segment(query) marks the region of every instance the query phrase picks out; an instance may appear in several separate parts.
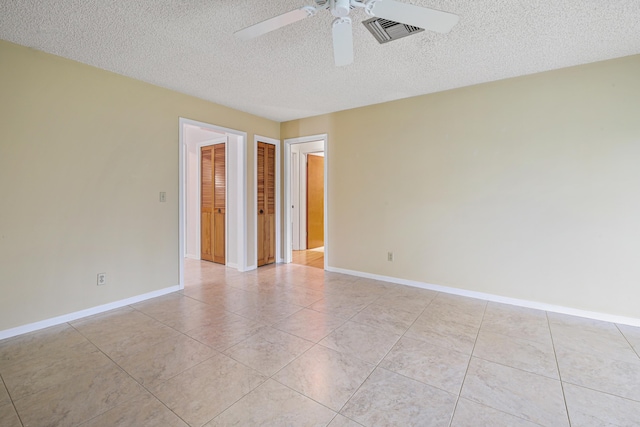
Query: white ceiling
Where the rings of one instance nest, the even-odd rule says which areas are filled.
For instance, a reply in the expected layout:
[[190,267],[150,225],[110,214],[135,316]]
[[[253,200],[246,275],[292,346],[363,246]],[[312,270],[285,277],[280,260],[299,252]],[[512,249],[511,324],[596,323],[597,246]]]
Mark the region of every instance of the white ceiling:
[[0,5],[0,38],[278,121],[284,121],[548,70],[640,53],[640,0],[398,0],[459,14],[461,20],[448,35],[424,32],[383,45],[378,44],[360,22],[369,17],[360,9],[353,10],[355,63],[345,67],[335,68],[332,53],[331,28],[332,15],[327,11],[251,41],[240,41],[233,36],[234,31],[301,6],[314,4],[312,0],[23,0],[17,1],[1,0]]

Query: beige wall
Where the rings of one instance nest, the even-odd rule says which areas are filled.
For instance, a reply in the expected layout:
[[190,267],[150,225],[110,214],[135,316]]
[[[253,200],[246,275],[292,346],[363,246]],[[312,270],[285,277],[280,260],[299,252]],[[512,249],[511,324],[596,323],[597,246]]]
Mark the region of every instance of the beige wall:
[[[340,112],[281,124],[282,139],[328,132],[328,162],[329,266],[604,313],[640,318],[640,98],[640,56],[629,57]],[[395,252],[395,262],[386,261],[387,251]]]
[[[255,222],[253,199],[253,133],[279,138],[278,123],[20,46],[0,41],[0,331],[172,286],[178,285],[178,265],[179,116],[248,132],[248,224]],[[108,285],[96,287],[97,272],[107,272]],[[255,254],[253,226],[248,226],[249,252]],[[158,203],[159,191],[167,191],[167,203]]]

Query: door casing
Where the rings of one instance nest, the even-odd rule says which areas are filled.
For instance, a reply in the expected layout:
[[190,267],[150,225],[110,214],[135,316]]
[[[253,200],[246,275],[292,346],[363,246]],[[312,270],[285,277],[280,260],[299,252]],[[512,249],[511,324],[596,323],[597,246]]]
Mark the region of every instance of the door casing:
[[285,152],[284,157],[284,203],[285,209],[284,213],[283,242],[283,256],[285,264],[292,262],[292,236],[293,236],[291,207],[292,205],[292,180],[291,176],[292,172],[291,158],[292,146],[296,144],[318,141],[323,141],[324,153],[325,153],[324,172],[324,242],[325,246],[324,253],[324,270],[329,267],[328,261],[329,257],[330,245],[328,234],[328,226],[329,222],[328,211],[328,196],[330,189],[330,182],[328,178],[328,169],[330,162],[330,153],[327,134],[319,134],[305,137],[289,138],[284,140],[284,148]]
[[[247,154],[246,149],[247,133],[245,132],[184,118],[179,118],[179,213],[178,217],[179,227],[179,288],[184,289],[184,259],[186,255],[185,237],[186,233],[186,202],[187,144],[185,126],[190,125],[212,130],[212,131],[225,134],[228,138],[228,143],[226,152],[227,176],[227,189],[232,182],[236,192],[233,198],[234,202],[227,205],[228,213],[226,221],[236,226],[231,234],[228,229],[233,227],[227,227],[227,245],[229,245],[229,235],[235,236],[234,242],[235,250],[233,256],[236,262],[230,263],[231,255],[227,250],[227,266],[235,268],[239,271],[247,271],[249,267],[248,263],[247,226],[247,173],[246,162]],[[229,215],[233,215],[235,217],[230,221]],[[229,202],[229,191],[227,191],[227,199]]]

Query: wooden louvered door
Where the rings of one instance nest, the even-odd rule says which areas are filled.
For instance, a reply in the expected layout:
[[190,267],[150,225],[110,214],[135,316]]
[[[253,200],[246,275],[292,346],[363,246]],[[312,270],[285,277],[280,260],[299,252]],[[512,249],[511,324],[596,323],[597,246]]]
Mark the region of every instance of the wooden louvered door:
[[225,144],[201,147],[201,259],[225,264],[225,225],[226,191]]
[[257,179],[257,190],[258,246],[257,250],[258,254],[257,266],[261,266],[275,262],[275,151],[275,145],[258,142],[257,153],[257,164],[258,168]]

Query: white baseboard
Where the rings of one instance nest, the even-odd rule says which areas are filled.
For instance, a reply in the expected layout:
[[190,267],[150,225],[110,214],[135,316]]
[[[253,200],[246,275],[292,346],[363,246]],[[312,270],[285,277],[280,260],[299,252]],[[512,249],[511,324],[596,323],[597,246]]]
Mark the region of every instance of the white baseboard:
[[201,260],[201,257],[197,255],[191,254],[187,254],[186,253],[185,258],[196,260]]
[[63,315],[1,331],[0,332],[0,340],[27,333],[57,325],[104,312],[136,303],[180,290],[179,285],[174,286],[113,302],[98,306]]
[[640,319],[584,310],[544,303],[507,297],[491,294],[444,286],[410,280],[339,268],[327,266],[326,270],[328,271],[377,280],[405,285],[440,292],[507,304],[546,311],[570,315],[604,321],[621,324],[640,327]]
[[238,268],[238,264],[236,263],[227,262],[225,265],[227,267],[236,269]]

